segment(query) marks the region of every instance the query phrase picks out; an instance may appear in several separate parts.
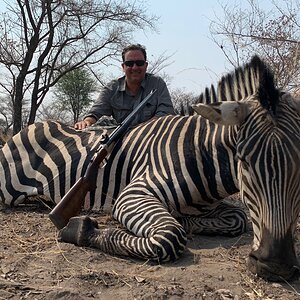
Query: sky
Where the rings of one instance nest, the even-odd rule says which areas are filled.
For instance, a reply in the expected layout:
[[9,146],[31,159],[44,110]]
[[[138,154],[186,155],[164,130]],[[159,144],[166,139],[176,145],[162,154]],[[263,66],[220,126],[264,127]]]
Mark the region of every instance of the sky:
[[[152,54],[156,57],[165,52],[170,55],[174,54],[170,60],[175,62],[164,70],[172,79],[170,86],[173,88],[180,88],[187,92],[199,94],[208,86],[217,83],[221,76],[233,70],[233,68],[226,59],[222,51],[213,40],[209,29],[211,22],[217,18],[223,19],[224,12],[222,7],[226,5],[232,6],[239,5],[243,7],[248,7],[249,0],[183,0],[179,1],[169,0],[146,0],[144,2],[150,13],[160,16],[160,21],[156,24],[160,33],[135,34],[134,37],[136,41],[146,46],[149,62]],[[259,0],[259,6],[269,10],[271,0]]]
[[228,3],[228,1],[212,0],[208,1],[194,0],[177,1],[171,0],[149,0],[145,2],[150,12],[161,17],[157,25],[159,33],[152,32],[147,32],[147,34],[139,33],[134,35],[135,40],[146,46],[149,61],[151,61],[151,55],[157,57],[164,52],[170,55],[174,54],[169,61],[174,61],[171,66],[164,70],[171,78],[171,87],[183,89],[187,92],[199,93],[207,86],[216,82],[224,72],[228,72],[228,64],[222,52],[212,40],[209,28],[211,21],[218,16],[222,16],[222,9],[221,4]]
[[[187,92],[201,92],[204,87],[217,80],[217,76],[226,70],[224,66],[226,61],[221,51],[211,40],[209,31],[210,19],[214,18],[214,12],[222,11],[220,3],[225,3],[229,1],[217,0],[204,1],[202,0],[184,0],[179,1],[169,0],[146,0],[143,2],[148,11],[149,15],[153,14],[160,17],[160,19],[157,24],[158,33],[149,31],[145,33],[141,32],[134,34],[134,40],[146,46],[149,62],[152,56],[157,57],[163,53],[166,55],[172,55],[170,62],[174,61],[171,66],[163,70],[172,78],[170,83],[171,87],[183,89]],[[4,10],[5,4],[0,0],[0,11]],[[116,76],[120,75],[121,70],[115,70]]]
[[[178,88],[188,92],[199,94],[203,91],[205,87],[216,83],[222,75],[232,70],[223,53],[213,41],[209,29],[212,20],[223,16],[223,12],[222,5],[229,4],[234,5],[235,1],[229,0],[212,0],[208,1],[200,0],[184,0],[179,1],[169,0],[145,0],[143,2],[148,11],[149,15],[153,14],[160,17],[157,26],[158,32],[147,31],[134,33],[134,41],[142,44],[146,47],[148,56],[148,62],[164,53],[166,56],[171,55],[170,62],[174,62],[163,71],[171,77],[170,88]],[[119,67],[114,71],[116,76],[122,74]],[[0,11],[3,10],[4,3],[0,0]],[[244,4],[248,2],[247,0],[239,0]],[[268,1],[266,0],[260,0],[260,3]]]

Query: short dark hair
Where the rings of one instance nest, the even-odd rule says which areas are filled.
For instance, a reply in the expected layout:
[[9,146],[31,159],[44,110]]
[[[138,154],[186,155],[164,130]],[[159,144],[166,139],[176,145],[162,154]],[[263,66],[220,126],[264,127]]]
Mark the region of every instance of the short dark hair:
[[141,51],[143,53],[145,61],[147,61],[147,59],[146,48],[140,44],[133,44],[131,45],[130,45],[124,48],[122,52],[122,59],[124,63],[125,59],[125,55],[128,51],[137,50]]

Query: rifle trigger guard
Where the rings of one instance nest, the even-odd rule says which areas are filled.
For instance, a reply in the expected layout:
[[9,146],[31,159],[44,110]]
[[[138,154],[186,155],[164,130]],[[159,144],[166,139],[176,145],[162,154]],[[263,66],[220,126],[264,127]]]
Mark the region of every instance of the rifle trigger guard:
[[107,133],[103,133],[101,136],[100,144],[101,143],[102,144],[106,144],[109,138],[108,134]]

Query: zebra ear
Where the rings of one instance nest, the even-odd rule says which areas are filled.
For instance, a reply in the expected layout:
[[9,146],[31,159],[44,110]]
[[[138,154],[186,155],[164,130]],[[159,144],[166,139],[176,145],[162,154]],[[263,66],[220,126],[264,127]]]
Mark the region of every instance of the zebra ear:
[[211,122],[223,125],[241,125],[250,112],[250,107],[247,103],[243,102],[229,101],[223,101],[225,102],[220,102],[209,104],[205,104],[199,103],[192,106],[196,113],[206,118]]

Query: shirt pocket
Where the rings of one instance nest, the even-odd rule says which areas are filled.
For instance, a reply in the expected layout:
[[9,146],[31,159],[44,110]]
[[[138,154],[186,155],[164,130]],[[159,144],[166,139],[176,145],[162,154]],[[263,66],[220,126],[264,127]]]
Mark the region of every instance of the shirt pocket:
[[111,104],[113,116],[115,120],[119,123],[120,123],[129,115],[132,110],[132,104],[128,103],[118,103],[118,101],[111,101]]
[[142,118],[141,122],[142,121],[143,122],[148,120],[154,116],[156,111],[156,104],[150,102],[148,103],[147,103],[143,110],[141,114]]

